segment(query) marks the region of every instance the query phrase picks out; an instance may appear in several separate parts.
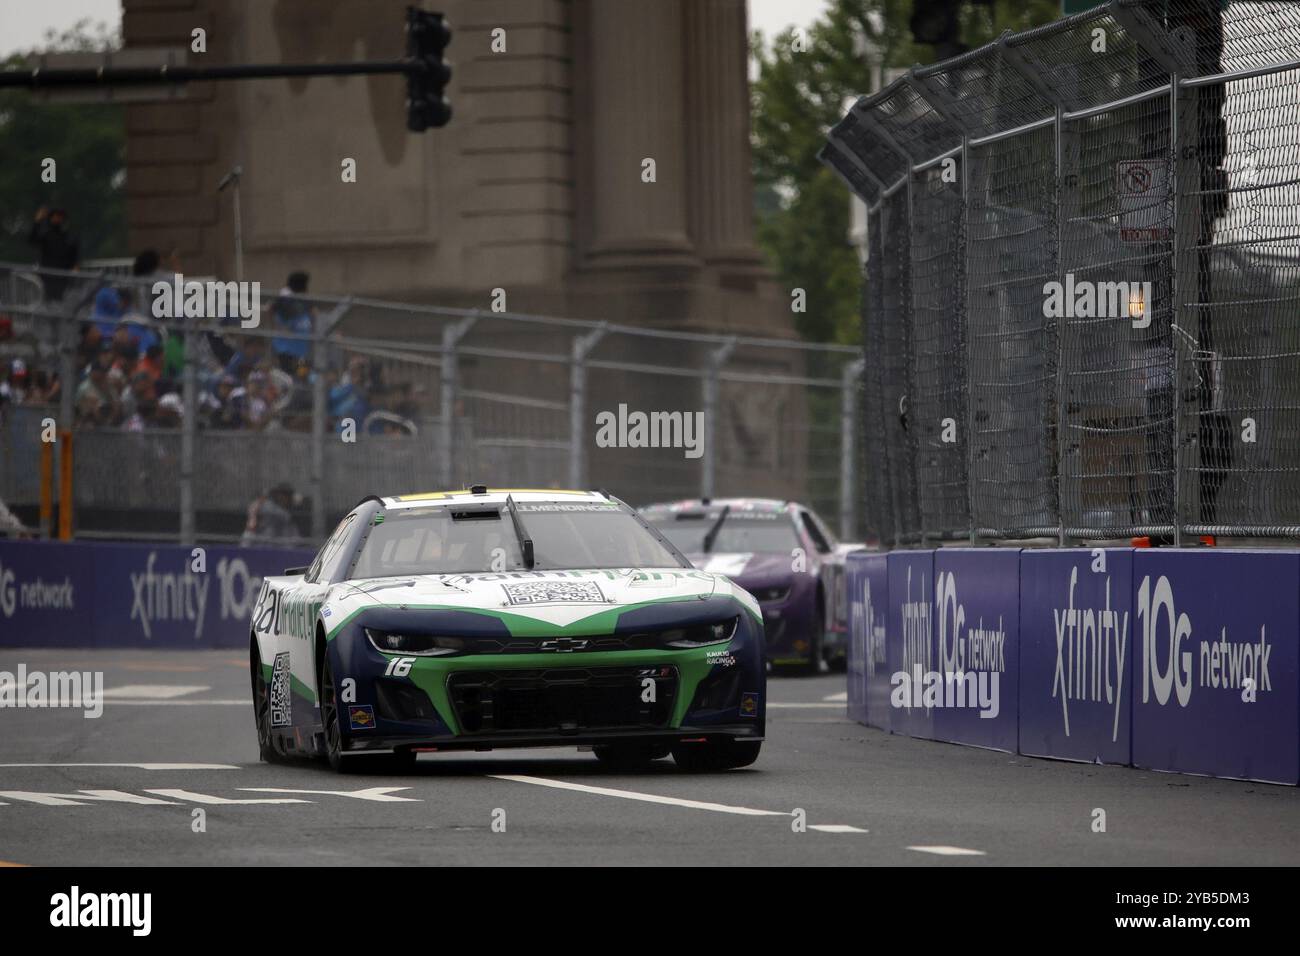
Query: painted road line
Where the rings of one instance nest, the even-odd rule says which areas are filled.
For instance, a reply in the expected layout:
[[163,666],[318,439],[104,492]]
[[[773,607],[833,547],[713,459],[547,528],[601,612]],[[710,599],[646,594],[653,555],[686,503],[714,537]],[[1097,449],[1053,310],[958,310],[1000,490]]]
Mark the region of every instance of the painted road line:
[[410,790],[410,787],[374,787],[354,791],[336,790],[321,790],[257,787],[237,788],[243,792],[250,792],[307,795],[330,795],[376,802],[424,802],[420,799],[401,796],[392,796],[393,792],[401,790]]
[[15,768],[127,768],[157,771],[182,770],[237,770],[242,768],[235,765],[199,763],[133,763],[113,762],[91,763],[50,762],[46,763],[0,763],[0,769]]
[[[746,816],[767,816],[792,817],[794,812],[776,811],[699,801],[603,787],[598,787],[539,777],[519,775],[489,775],[498,779],[572,791],[686,808]],[[869,832],[858,828],[843,825],[809,825],[810,829],[826,832]]]
[[912,851],[944,856],[982,856],[987,854],[983,851],[947,845],[933,845],[931,846],[909,846],[905,848]]
[[204,685],[128,685],[103,691],[104,700],[130,699],[135,700],[169,700],[196,693],[211,690],[210,686]]
[[307,804],[313,801],[292,798],[266,798],[232,799],[197,793],[183,789],[168,789],[146,789],[146,793],[208,805],[288,804]]
[[843,691],[838,693],[827,695],[822,698],[823,701],[842,702],[847,702],[847,691]]
[[791,812],[766,810],[707,802],[573,783],[546,778],[520,775],[490,775],[497,779],[605,796],[683,807],[693,809],[749,816],[791,816]]
[[[106,802],[142,805],[156,805],[177,806],[181,804],[152,797],[147,797],[116,790],[82,790],[66,793],[60,792],[12,791],[0,791],[0,798],[7,800],[16,800],[51,807],[85,806],[92,802]],[[0,805],[8,805],[1,801]]]
[[833,833],[864,833],[869,832],[868,830],[848,825],[830,824],[809,824],[807,828],[819,831]]
[[[160,663],[124,663],[115,666],[123,670],[138,672],[194,673],[209,670],[203,665],[183,665]],[[244,661],[243,666],[248,667],[248,661]]]

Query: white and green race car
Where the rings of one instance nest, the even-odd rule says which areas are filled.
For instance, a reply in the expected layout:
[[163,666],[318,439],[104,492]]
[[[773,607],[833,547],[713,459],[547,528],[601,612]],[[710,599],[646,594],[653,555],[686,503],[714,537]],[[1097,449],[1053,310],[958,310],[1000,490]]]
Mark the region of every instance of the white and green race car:
[[310,566],[265,579],[250,625],[250,662],[259,745],[262,759],[323,755],[336,770],[413,762],[418,753],[530,746],[588,745],[602,761],[632,766],[669,755],[687,770],[718,770],[750,765],[758,756],[766,725],[762,618],[757,601],[723,575],[698,570],[628,505],[599,491],[491,490],[479,485],[468,490],[365,499],[342,520]]

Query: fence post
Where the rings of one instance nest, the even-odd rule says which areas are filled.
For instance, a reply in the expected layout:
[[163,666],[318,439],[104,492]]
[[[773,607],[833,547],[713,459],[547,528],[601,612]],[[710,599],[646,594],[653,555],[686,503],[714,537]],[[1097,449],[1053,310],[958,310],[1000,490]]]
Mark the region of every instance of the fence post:
[[703,434],[704,447],[701,465],[700,494],[701,498],[710,498],[714,496],[716,468],[715,448],[716,420],[719,374],[723,365],[729,360],[736,347],[736,337],[730,337],[721,345],[709,353],[702,382],[702,398],[704,422]]
[[59,421],[56,432],[60,447],[57,466],[59,479],[59,517],[58,538],[71,539],[73,504],[72,498],[74,485],[71,474],[66,474],[75,466],[70,449],[75,414],[74,403],[77,380],[75,361],[77,324],[74,314],[80,303],[76,287],[70,283],[59,303],[56,336],[59,357],[60,395]]
[[571,343],[569,422],[570,450],[568,484],[571,489],[586,488],[588,483],[585,436],[587,381],[586,358],[607,333],[607,323],[602,321],[589,333],[576,336]]
[[351,308],[352,297],[348,296],[338,302],[312,329],[312,415],[309,483],[311,491],[311,534],[313,541],[321,541],[325,535],[324,468],[324,444],[327,419],[327,400],[325,377],[328,368],[327,355],[327,340]]
[[455,404],[458,387],[458,366],[457,345],[479,319],[476,309],[473,314],[459,321],[449,323],[442,328],[442,341],[440,387],[440,442],[439,479],[444,489],[452,489],[454,482],[453,462],[455,455]]
[[857,412],[859,406],[857,394],[865,366],[865,360],[860,358],[846,364],[842,372],[841,401],[841,438],[839,526],[841,540],[851,540],[856,536],[855,491],[857,483],[856,466],[858,459],[856,454],[855,437],[858,431]]
[[197,424],[197,361],[198,333],[194,325],[200,320],[190,317],[184,317],[183,347],[184,353],[182,372],[182,395],[183,411],[181,423],[181,438],[179,487],[180,507],[179,544],[193,547],[196,539],[196,514],[193,485],[195,442]]

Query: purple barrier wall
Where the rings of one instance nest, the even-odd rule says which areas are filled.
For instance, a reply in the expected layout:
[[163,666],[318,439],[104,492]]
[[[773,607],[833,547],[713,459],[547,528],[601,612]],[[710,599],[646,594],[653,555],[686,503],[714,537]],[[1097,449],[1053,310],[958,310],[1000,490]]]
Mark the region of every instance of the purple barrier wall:
[[243,646],[247,641],[249,618],[264,575],[281,574],[286,567],[307,564],[314,555],[309,550],[204,546],[202,570],[197,570],[191,548],[168,545],[0,541],[0,646],[153,647],[202,648]]
[[1111,764],[1131,763],[1132,649],[1135,631],[1132,609],[1133,549],[1100,549],[1093,551],[1078,548],[1061,550],[1024,550],[1021,555],[1020,581],[1021,601],[1020,637],[1019,750],[1023,754]]
[[846,561],[846,584],[850,607],[850,649],[848,669],[848,714],[850,719],[886,730],[890,729],[890,711],[889,700],[890,684],[886,650],[886,630],[888,579],[887,554],[878,552],[857,551],[848,555]]
[[1297,665],[1300,627],[1300,552],[1139,550],[1134,554],[1132,762],[1139,767],[1294,784],[1300,780],[1300,669]]
[[[916,688],[912,684],[918,667],[922,675],[935,669],[938,658],[933,627],[934,595],[934,551],[894,551],[887,556],[886,672],[890,681],[890,728],[893,732],[927,738],[935,738],[934,708],[925,707]],[[907,674],[907,679],[894,683],[894,675]]]
[[937,739],[1015,752],[1017,746],[1018,696],[1019,675],[1018,660],[1020,603],[1019,586],[1020,550],[945,548],[934,551],[934,628],[937,659],[934,668],[941,700],[934,717],[934,729]]

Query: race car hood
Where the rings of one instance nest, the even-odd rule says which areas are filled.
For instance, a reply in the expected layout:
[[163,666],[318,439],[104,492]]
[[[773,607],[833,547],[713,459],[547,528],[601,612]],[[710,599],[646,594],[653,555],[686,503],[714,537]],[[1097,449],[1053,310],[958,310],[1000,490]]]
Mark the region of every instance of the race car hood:
[[347,581],[332,588],[320,614],[331,637],[345,622],[368,610],[461,612],[457,616],[471,615],[504,621],[513,634],[575,633],[608,631],[619,617],[650,605],[685,603],[696,609],[733,597],[757,616],[760,612],[754,600],[723,576],[694,569],[623,569],[619,570],[503,572],[492,573],[420,575]]
[[746,587],[773,585],[785,582],[794,574],[791,555],[779,553],[700,553],[688,555],[694,566],[705,572],[723,575]]

